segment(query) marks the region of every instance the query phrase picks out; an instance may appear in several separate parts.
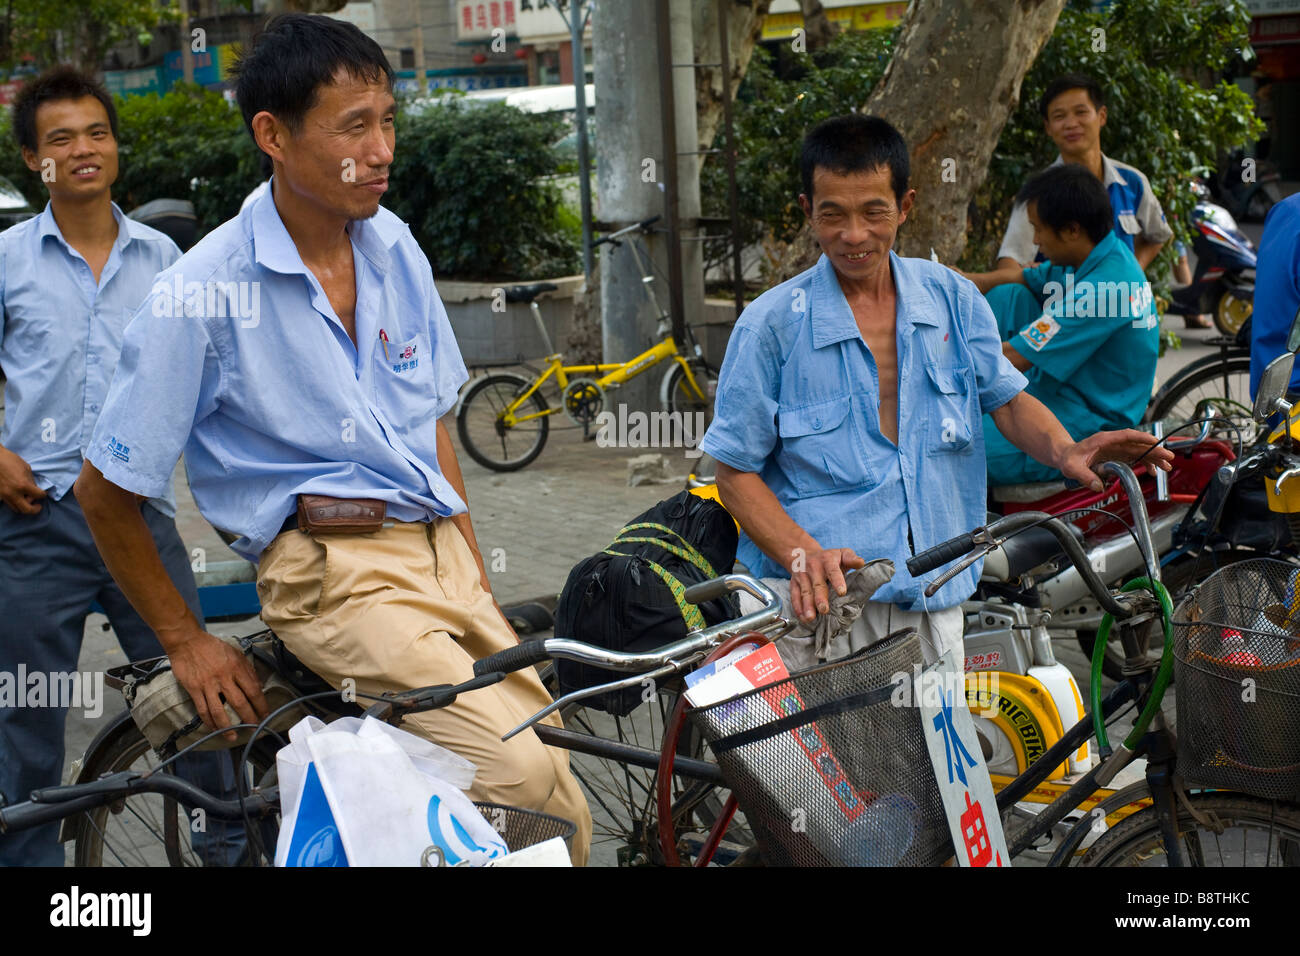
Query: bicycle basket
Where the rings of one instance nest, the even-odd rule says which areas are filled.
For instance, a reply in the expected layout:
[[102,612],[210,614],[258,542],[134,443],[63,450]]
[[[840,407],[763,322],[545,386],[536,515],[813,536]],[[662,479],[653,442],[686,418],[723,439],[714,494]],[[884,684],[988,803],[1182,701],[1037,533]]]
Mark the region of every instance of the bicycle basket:
[[786,680],[754,690],[733,699],[687,712],[710,746],[749,824],[765,864],[777,866],[860,865],[935,866],[954,854],[945,814],[924,738],[919,709],[891,703],[899,673],[911,680],[913,665],[922,662],[917,631],[908,628],[851,657],[794,674]]
[[501,836],[512,853],[556,837],[562,837],[568,847],[576,830],[575,824],[563,818],[544,813],[499,804],[475,801],[475,805],[487,821]]
[[1300,794],[1300,590],[1297,586],[1297,568],[1281,560],[1253,559],[1229,565],[1213,574],[1181,603],[1174,615],[1178,774],[1190,785],[1243,792],[1271,799],[1291,799]]

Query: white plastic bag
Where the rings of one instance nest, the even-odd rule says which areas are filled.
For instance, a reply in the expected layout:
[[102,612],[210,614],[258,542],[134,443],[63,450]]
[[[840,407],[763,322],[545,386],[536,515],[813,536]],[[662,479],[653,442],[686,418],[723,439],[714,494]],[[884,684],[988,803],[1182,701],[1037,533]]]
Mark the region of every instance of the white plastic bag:
[[420,737],[371,718],[343,718],[328,724],[309,716],[289,730],[290,743],[276,755],[283,816],[274,863],[278,866],[418,866],[430,846],[437,846],[449,866],[461,861],[480,866],[509,852],[501,838],[462,791],[472,786],[475,769],[471,762]]

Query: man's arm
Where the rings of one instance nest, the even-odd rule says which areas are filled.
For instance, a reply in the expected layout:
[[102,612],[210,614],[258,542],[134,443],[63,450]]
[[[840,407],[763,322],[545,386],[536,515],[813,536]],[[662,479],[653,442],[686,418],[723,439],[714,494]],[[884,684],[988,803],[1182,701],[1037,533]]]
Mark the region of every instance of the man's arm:
[[1012,259],[1000,259],[997,270],[981,273],[967,273],[953,269],[974,283],[981,293],[986,293],[996,286],[1004,284],[1019,284],[1024,285],[1023,268],[1019,263]]
[[478,568],[483,589],[491,595],[491,591],[484,562],[479,549],[468,510],[468,497],[466,493],[463,477],[455,450],[446,428],[440,419],[436,426],[436,447],[438,464],[448,482],[466,504],[467,511],[450,519],[460,531],[470,549]]
[[0,446],[0,501],[19,514],[35,515],[41,511],[41,502],[47,494],[35,483],[33,473],[28,463],[14,452]]
[[864,567],[865,561],[848,548],[825,549],[787,514],[774,494],[757,473],[740,471],[718,461],[716,467],[719,494],[724,506],[761,550],[791,572],[791,603],[795,615],[805,621],[812,621],[817,614],[829,612],[829,588],[833,587],[839,596],[847,592],[843,571]]
[[1134,461],[1144,457],[1162,470],[1169,471],[1174,454],[1164,447],[1152,449],[1156,441],[1152,435],[1133,429],[1098,432],[1076,443],[1049,409],[1024,391],[991,413],[998,429],[1010,442],[1040,462],[1061,471],[1066,478],[1074,479],[1095,491],[1103,491],[1104,485],[1091,467],[1109,460]]
[[1003,354],[1018,371],[1025,372],[1029,370],[1032,366],[1032,362],[1019,353],[1009,342],[1004,342],[1001,347]]
[[[229,725],[221,697],[237,712],[242,722],[255,724],[269,712],[258,678],[246,659],[230,646],[202,630],[166,571],[139,506],[145,499],[108,481],[92,463],[86,461],[73,489],[105,565],[133,607],[156,634],[170,660],[174,674],[193,699],[201,719],[209,728],[220,729]],[[229,740],[236,739],[233,731],[226,735]]]
[[1140,236],[1135,239],[1134,254],[1144,272],[1164,246],[1165,242],[1150,242]]

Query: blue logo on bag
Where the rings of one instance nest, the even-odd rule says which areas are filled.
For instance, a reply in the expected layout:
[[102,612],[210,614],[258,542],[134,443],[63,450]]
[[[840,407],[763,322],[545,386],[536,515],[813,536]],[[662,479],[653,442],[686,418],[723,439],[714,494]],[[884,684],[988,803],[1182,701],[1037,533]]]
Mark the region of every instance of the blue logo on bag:
[[311,867],[348,867],[348,860],[331,811],[313,762],[308,768],[286,862],[286,866]]
[[437,794],[430,797],[427,814],[428,829],[433,842],[444,852],[447,865],[454,865],[476,853],[491,859],[505,854],[504,844],[484,846],[479,846],[448,808],[443,805]]

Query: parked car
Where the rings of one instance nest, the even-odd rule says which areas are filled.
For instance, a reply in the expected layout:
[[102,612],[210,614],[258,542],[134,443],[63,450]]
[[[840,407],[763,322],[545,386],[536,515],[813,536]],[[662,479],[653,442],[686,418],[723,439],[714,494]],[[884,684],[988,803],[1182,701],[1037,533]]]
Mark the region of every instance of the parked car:
[[0,177],[0,231],[34,216],[36,212],[28,202],[21,192],[4,177]]

